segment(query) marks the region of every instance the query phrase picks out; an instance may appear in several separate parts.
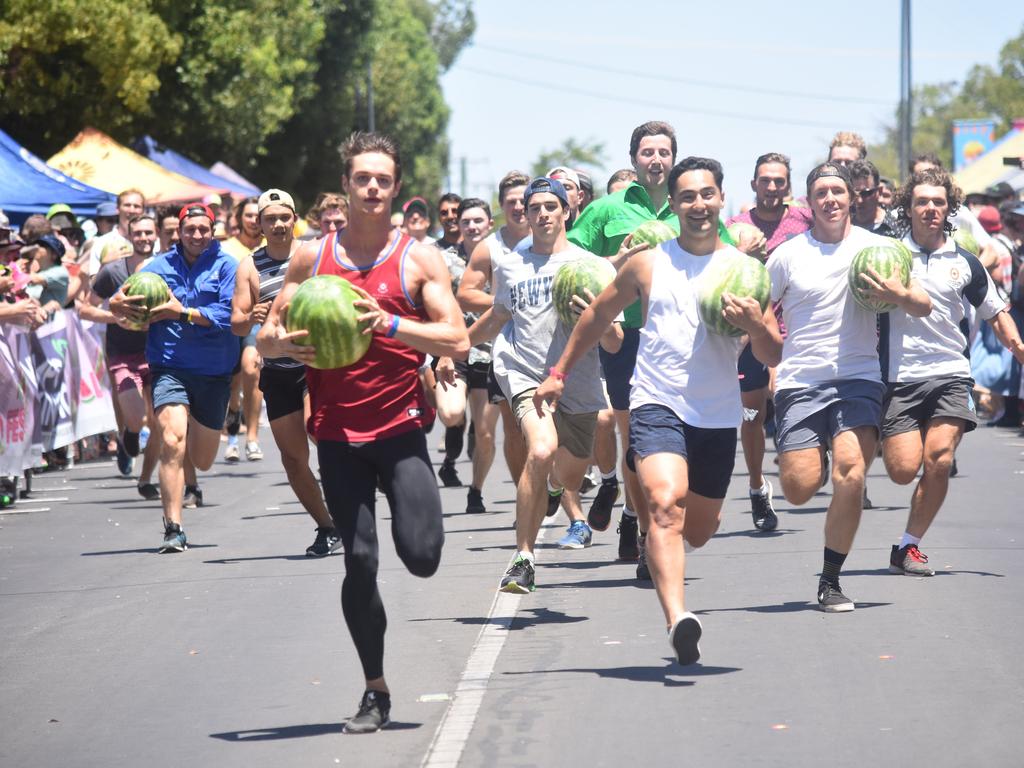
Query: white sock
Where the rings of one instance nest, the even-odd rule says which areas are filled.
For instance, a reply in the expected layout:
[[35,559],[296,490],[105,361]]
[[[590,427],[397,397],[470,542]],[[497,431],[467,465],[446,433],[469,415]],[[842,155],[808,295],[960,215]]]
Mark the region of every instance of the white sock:
[[634,518],[638,517],[637,516],[636,512],[624,506],[623,511],[624,516]]
[[563,492],[564,488],[555,486],[552,485],[549,478],[547,482],[547,487],[548,493],[552,495],[556,495]]
[[535,563],[535,558],[533,552],[523,551],[519,551],[518,555],[520,558],[528,560],[531,564]]
[[601,477],[603,481],[613,480],[617,481],[617,471],[614,467],[610,472],[607,473],[601,472]]
[[915,537],[905,532],[902,537],[899,546],[900,549],[908,545],[918,545],[922,539],[919,537]]
[[758,495],[763,496],[768,496],[768,482],[767,478],[763,477],[762,483],[759,489],[750,489],[748,493],[752,496]]

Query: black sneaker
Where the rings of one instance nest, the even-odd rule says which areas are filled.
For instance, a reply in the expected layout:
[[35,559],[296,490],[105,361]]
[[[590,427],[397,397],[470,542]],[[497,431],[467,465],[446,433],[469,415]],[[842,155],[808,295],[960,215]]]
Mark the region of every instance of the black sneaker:
[[203,494],[198,485],[186,485],[184,491],[183,504],[183,508],[197,508],[203,506]]
[[770,481],[765,480],[767,487],[766,492],[750,492],[751,509],[754,527],[758,530],[766,532],[775,530],[778,524],[778,519],[772,505],[773,489]]
[[548,500],[547,504],[546,517],[552,517],[558,512],[564,491],[564,489],[560,489],[556,492],[548,491]]
[[862,509],[869,510],[874,508],[873,504],[867,493],[866,485],[865,485],[862,502]]
[[160,500],[160,492],[158,487],[152,483],[144,483],[137,486],[139,494],[147,501]]
[[618,552],[618,559],[625,561],[635,561],[639,558],[638,541],[638,522],[636,516],[629,516],[623,513],[620,519],[617,531],[619,535]]
[[305,553],[307,557],[324,557],[334,552],[342,546],[342,541],[335,528],[328,528],[318,527],[316,530],[316,536],[314,542],[306,549]]
[[697,617],[692,612],[685,612],[680,619],[675,622],[669,631],[669,638],[670,644],[675,652],[677,663],[684,666],[696,663],[700,657],[699,642],[702,632],[702,627]]
[[817,596],[820,609],[825,612],[846,612],[853,611],[855,606],[854,602],[843,594],[839,585],[838,580],[834,585],[827,580],[821,579],[819,583]]
[[391,703],[389,693],[366,689],[361,700],[357,714],[346,722],[342,732],[349,734],[356,734],[373,733],[387,726],[390,722],[390,715]]
[[958,469],[957,460],[955,456],[954,456],[952,464],[950,471],[950,477],[956,477],[958,474]]
[[462,484],[453,462],[445,458],[439,470],[438,475],[442,482],[444,487],[460,487]]
[[614,505],[620,494],[618,479],[602,481],[589,511],[587,520],[590,527],[594,530],[603,532],[607,529],[610,523],[611,516]]
[[499,587],[500,591],[518,594],[528,594],[535,591],[535,570],[533,565],[527,558],[517,555],[502,579]]
[[480,490],[474,487],[470,486],[467,495],[467,500],[466,513],[486,513],[486,508],[482,498],[482,494]]
[[116,460],[118,471],[124,477],[131,477],[134,465],[134,459],[129,455],[119,438],[117,442]]
[[652,579],[649,568],[646,547],[646,535],[640,535],[638,541],[638,555],[636,571],[636,579],[643,581],[651,581]]

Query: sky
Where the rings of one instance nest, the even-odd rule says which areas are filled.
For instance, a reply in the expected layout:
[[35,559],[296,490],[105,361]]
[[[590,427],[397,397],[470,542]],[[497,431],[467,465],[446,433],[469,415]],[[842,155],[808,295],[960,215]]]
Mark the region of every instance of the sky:
[[[749,185],[756,156],[773,150],[791,156],[795,193],[804,194],[802,178],[826,157],[829,140],[838,129],[860,132],[869,143],[880,141],[899,101],[900,0],[868,0],[834,6],[803,0],[787,4],[739,0],[654,2],[475,0],[476,34],[441,82],[450,109],[451,187],[460,192],[461,158],[466,158],[466,193],[490,199],[498,180],[512,168],[528,171],[541,152],[561,146],[567,138],[605,144],[605,164],[592,170],[596,189],[616,169],[629,166],[628,145],[632,128],[648,120],[664,120],[676,127],[680,158],[690,154],[712,157],[723,163],[727,214],[752,198]],[[1000,47],[1024,28],[1024,4],[1016,0],[993,0],[972,7],[952,0],[918,0],[912,3],[912,77],[915,84],[962,81],[973,64],[995,65]]]

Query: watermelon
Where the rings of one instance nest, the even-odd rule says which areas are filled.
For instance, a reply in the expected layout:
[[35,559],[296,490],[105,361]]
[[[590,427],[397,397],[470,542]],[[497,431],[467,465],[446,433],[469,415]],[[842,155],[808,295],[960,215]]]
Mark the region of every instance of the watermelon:
[[969,230],[957,228],[953,233],[953,239],[958,245],[971,253],[976,257],[980,255],[981,248],[973,234]]
[[616,273],[615,269],[607,259],[589,254],[574,261],[562,265],[558,270],[552,283],[552,298],[556,312],[561,321],[570,327],[574,327],[579,317],[572,309],[572,298],[577,295],[588,301],[584,289],[589,289],[595,297],[614,280]]
[[142,271],[134,273],[128,277],[122,285],[122,292],[127,296],[143,295],[146,299],[142,304],[146,311],[146,320],[140,321],[125,320],[125,324],[133,330],[142,330],[148,319],[149,310],[167,302],[171,296],[169,288],[163,278],[155,273]]
[[[746,235],[756,242],[764,237],[764,233],[756,226],[749,223],[737,221],[727,227],[727,232],[737,245],[741,240],[742,236]],[[766,248],[763,247],[749,254],[755,255],[764,260],[767,258]]]
[[650,220],[642,223],[632,232],[632,246],[644,244],[651,248],[653,248],[662,243],[676,238],[678,233],[666,222],[659,220]]
[[352,365],[365,355],[371,343],[371,335],[361,333],[366,327],[366,323],[358,323],[356,319],[364,311],[352,305],[354,301],[361,298],[348,281],[336,275],[317,275],[303,282],[294,295],[288,309],[286,326],[288,331],[307,330],[307,336],[294,339],[294,343],[305,346],[313,345],[316,349],[316,360],[309,366],[319,369],[334,369]]
[[909,286],[912,263],[912,256],[908,248],[899,240],[887,238],[888,242],[882,245],[870,246],[859,251],[854,257],[849,267],[848,278],[850,290],[856,302],[861,308],[873,313],[885,313],[895,309],[895,305],[870,299],[863,292],[863,285],[859,278],[870,267],[885,279],[897,274],[903,286]]
[[769,304],[771,288],[770,279],[766,268],[759,260],[736,250],[731,250],[724,253],[716,253],[701,275],[698,293],[698,306],[701,318],[708,331],[719,335],[736,337],[746,333],[725,320],[722,313],[723,308],[722,297],[725,292],[740,297],[754,297],[764,312]]

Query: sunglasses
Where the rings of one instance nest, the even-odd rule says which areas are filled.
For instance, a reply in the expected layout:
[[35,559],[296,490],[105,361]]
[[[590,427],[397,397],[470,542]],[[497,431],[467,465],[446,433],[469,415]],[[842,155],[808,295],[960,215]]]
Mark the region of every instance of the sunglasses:
[[865,200],[869,198],[877,193],[879,189],[878,187],[873,187],[875,188],[870,188],[861,190],[857,193],[861,200]]

